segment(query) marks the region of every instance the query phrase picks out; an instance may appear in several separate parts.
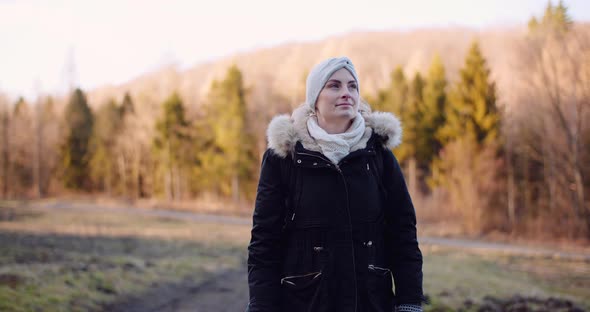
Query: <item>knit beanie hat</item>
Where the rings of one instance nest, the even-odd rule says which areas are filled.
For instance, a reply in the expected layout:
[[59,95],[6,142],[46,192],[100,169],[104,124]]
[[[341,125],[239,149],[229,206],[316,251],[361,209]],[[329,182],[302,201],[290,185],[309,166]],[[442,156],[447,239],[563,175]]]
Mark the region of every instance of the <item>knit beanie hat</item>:
[[315,109],[315,105],[318,97],[324,86],[333,73],[343,68],[348,70],[354,78],[357,84],[357,91],[361,92],[358,77],[354,67],[349,58],[345,57],[339,57],[337,58],[330,58],[318,64],[312,69],[307,78],[306,85],[306,101],[313,111]]

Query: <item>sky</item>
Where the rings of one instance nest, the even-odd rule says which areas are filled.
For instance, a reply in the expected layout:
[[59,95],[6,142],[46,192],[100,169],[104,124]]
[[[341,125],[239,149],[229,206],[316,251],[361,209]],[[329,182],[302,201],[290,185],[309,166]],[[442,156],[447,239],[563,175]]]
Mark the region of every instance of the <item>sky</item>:
[[[541,16],[548,0],[341,0],[337,1],[307,0],[215,0],[197,1],[103,0],[99,1],[81,0],[74,1],[58,0],[0,0],[0,92],[12,97],[21,96],[32,99],[38,94],[54,94],[63,92],[71,82],[87,90],[109,84],[120,84],[165,65],[174,65],[185,68],[239,53],[295,41],[311,41],[355,31],[410,30],[420,28],[463,26],[479,29],[488,27],[525,25],[532,15]],[[566,0],[565,4],[575,21],[590,21],[590,0]]]

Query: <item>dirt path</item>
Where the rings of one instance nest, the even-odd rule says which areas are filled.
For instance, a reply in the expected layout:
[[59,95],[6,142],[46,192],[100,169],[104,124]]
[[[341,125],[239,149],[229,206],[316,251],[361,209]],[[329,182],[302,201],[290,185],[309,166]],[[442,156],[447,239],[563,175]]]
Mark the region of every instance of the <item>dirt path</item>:
[[170,303],[157,311],[170,312],[189,312],[187,311],[198,312],[216,311],[223,312],[233,312],[244,311],[247,305],[248,300],[247,273],[245,269],[225,272],[206,282],[197,287],[193,293],[179,300]]
[[117,312],[213,312],[240,312],[245,310],[248,300],[247,275],[244,264],[239,269],[227,271],[213,276],[207,280],[198,284],[188,280],[175,284],[167,284],[156,287],[146,293],[134,297],[126,298],[104,307],[102,311]]

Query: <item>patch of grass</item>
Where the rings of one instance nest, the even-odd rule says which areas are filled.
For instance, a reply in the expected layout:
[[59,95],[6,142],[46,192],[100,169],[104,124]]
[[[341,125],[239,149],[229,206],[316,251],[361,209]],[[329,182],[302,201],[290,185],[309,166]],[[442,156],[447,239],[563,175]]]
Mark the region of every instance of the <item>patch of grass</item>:
[[244,237],[248,237],[249,228],[245,226],[210,224],[201,224],[155,217],[132,215],[109,210],[97,213],[57,210],[49,212],[20,207],[23,211],[27,210],[38,217],[7,220],[0,220],[0,311],[99,311],[103,305],[129,295],[141,294],[154,285],[180,282],[189,278],[197,283],[215,272],[242,265],[245,258],[245,242]]
[[571,261],[560,259],[554,259],[508,256],[496,254],[473,254],[456,249],[450,250],[438,249],[432,250],[424,249],[424,288],[431,300],[432,304],[426,307],[426,311],[477,311],[484,302],[486,297],[501,298],[510,298],[516,295],[531,298],[547,299],[553,297],[571,301],[588,309],[590,308],[590,264],[582,261]]

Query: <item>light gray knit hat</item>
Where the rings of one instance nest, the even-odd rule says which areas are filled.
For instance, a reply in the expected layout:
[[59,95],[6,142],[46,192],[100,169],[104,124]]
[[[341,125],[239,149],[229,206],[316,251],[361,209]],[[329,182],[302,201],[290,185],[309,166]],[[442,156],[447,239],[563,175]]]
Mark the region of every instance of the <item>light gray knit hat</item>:
[[324,86],[333,73],[343,68],[348,70],[354,78],[357,84],[357,90],[360,94],[360,89],[359,80],[353,64],[348,57],[339,57],[337,58],[330,58],[318,64],[312,69],[307,78],[306,85],[306,101],[313,111],[315,109],[315,105],[318,97]]

